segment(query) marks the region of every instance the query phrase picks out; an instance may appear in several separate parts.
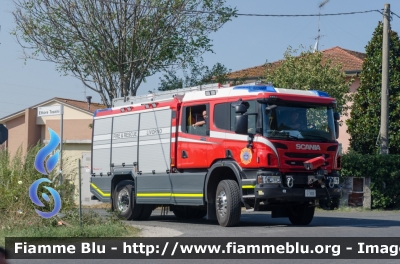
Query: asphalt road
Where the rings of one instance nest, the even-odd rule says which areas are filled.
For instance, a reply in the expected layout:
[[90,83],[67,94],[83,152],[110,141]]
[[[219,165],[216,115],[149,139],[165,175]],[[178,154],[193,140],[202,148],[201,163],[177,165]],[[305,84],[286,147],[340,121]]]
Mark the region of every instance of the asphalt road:
[[[214,222],[204,219],[193,221],[186,221],[178,220],[171,212],[163,217],[160,210],[155,210],[149,220],[145,221],[134,221],[126,222],[143,229],[143,236],[149,237],[170,237],[174,236],[187,237],[325,237],[370,237],[400,237],[400,211],[375,211],[365,212],[317,211],[311,224],[305,227],[295,226],[291,225],[288,219],[282,218],[271,218],[270,212],[247,212],[243,211],[240,226],[236,227],[226,228],[219,226],[217,222]],[[245,260],[246,263],[320,263],[324,262],[335,263],[398,263],[398,260],[342,260],[336,259],[333,260]],[[112,260],[112,262],[121,263],[219,263],[227,264],[244,263],[244,260],[167,260]],[[70,264],[74,263],[95,264],[109,264],[110,260],[102,260],[15,260],[9,261],[10,264],[20,264],[24,263],[45,264],[55,263]],[[97,211],[102,215],[106,214],[105,210],[98,209]]]
[[[342,237],[380,237],[400,236],[400,212],[377,212],[373,211],[369,212],[347,212],[317,211],[312,222],[309,226],[293,226],[287,218],[271,218],[270,212],[242,212],[240,226],[236,227],[226,228],[219,226],[217,222],[211,221],[204,219],[193,221],[186,221],[178,220],[171,212],[166,216],[161,216],[161,210],[155,210],[149,220],[138,222],[126,222],[136,225],[147,227],[163,227],[175,230],[183,234],[179,236],[188,237],[278,237],[319,237],[323,236]],[[159,236],[164,236],[161,232]]]

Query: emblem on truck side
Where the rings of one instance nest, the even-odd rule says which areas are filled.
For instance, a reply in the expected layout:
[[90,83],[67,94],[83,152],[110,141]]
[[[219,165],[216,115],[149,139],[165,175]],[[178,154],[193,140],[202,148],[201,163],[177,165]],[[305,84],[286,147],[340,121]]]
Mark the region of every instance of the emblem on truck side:
[[302,144],[296,144],[296,149],[301,150],[321,150],[320,147],[320,145],[303,144]]
[[250,163],[252,159],[252,154],[250,149],[249,148],[245,148],[241,150],[240,158],[242,163],[246,165]]

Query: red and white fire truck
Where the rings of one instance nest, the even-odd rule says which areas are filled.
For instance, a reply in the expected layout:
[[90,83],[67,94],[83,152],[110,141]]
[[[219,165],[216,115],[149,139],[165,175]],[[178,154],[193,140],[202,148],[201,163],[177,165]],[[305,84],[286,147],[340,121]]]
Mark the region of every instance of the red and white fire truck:
[[91,175],[91,191],[98,200],[111,203],[113,210],[118,210],[120,215],[129,220],[147,220],[156,207],[168,208],[179,218],[204,218],[215,220],[222,226],[233,226],[239,223],[243,207],[248,211],[271,211],[272,218],[287,217],[294,225],[308,225],[313,219],[315,207],[332,210],[338,207],[341,194],[339,175],[341,160],[338,141],[338,125],[339,115],[335,110],[337,101],[324,92],[314,90],[310,91],[276,88],[269,84],[254,83],[230,87],[214,84],[136,96],[113,99],[112,108],[98,110],[94,113]]

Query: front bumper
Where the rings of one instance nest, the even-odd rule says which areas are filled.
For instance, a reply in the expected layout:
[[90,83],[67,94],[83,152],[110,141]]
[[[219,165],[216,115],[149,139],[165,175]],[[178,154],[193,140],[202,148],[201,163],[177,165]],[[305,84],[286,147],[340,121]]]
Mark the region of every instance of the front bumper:
[[[261,185],[256,185],[254,190],[255,198],[258,200],[269,199],[273,199],[289,201],[293,201],[293,200],[297,201],[302,200],[302,201],[317,200],[328,199],[326,198],[340,199],[342,195],[342,188],[337,186],[333,188],[300,188],[292,187],[294,188],[283,187],[279,185],[274,184],[268,185],[270,184],[263,184]],[[315,190],[315,196],[309,197],[306,196],[306,190]]]

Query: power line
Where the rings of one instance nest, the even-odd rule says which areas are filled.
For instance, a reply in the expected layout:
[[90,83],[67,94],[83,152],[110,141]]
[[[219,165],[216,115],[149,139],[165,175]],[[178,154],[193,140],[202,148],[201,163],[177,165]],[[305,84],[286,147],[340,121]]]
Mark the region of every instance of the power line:
[[400,17],[400,16],[395,13],[391,11],[390,12],[391,14],[397,16],[399,19]]
[[[381,14],[383,14],[383,9],[377,10],[379,9],[375,9],[373,10],[360,11],[348,12],[333,13],[321,14],[254,14],[238,13],[233,15],[238,16],[248,16],[269,17],[303,17],[324,16],[329,16],[350,15],[368,13],[373,12],[377,12]],[[103,0],[99,0],[99,2],[107,2],[115,4],[120,4],[134,6],[149,8],[160,9],[158,6],[144,5],[132,3],[128,3],[124,2],[124,3],[112,1]],[[182,9],[181,11],[196,13],[217,14],[228,14],[230,13],[208,11],[194,10]],[[400,18],[399,16],[395,14],[397,16]]]
[[364,13],[377,12],[381,13],[381,11],[379,10],[368,10],[366,11],[359,11],[353,12],[339,13],[321,14],[316,14],[290,15],[282,14],[278,15],[268,14],[237,14],[235,15],[244,16],[256,16],[275,17],[301,17],[320,16],[328,16],[347,15],[351,15]]
[[8,104],[21,106],[25,106],[27,104],[22,104],[7,102],[0,102],[2,104]]
[[[373,10],[360,11],[348,12],[333,13],[321,14],[260,14],[232,13],[236,16],[246,16],[269,17],[304,17],[325,16],[333,16],[348,15],[361,14],[366,13],[377,12],[383,15],[383,9],[377,10],[379,9],[375,9]],[[99,0],[99,2],[108,2],[114,4],[121,4],[125,5],[142,7],[149,8],[160,9],[160,7],[158,6],[144,5],[132,3],[125,3],[117,2],[110,0],[111,1],[105,0]],[[221,12],[203,11],[199,10],[195,10],[181,9],[181,11],[192,13],[218,14],[221,15],[225,14],[229,14],[231,13]],[[400,18],[396,13],[390,12],[393,14]],[[8,1],[12,1],[14,0],[10,0]]]
[[33,86],[23,85],[8,83],[0,82],[0,84],[6,85],[13,86],[25,87],[33,89],[44,90],[60,92],[71,93],[77,94],[81,94],[81,92],[74,92],[62,90],[53,89],[41,88]]
[[[269,17],[302,17],[323,16],[328,16],[349,15],[360,14],[364,13],[377,12],[383,15],[382,11],[380,11],[384,9],[378,10],[376,9],[374,10],[359,11],[351,12],[332,13],[324,14],[297,14],[291,15],[293,14],[253,14],[237,13],[233,13],[233,15],[238,16],[248,16]],[[181,11],[183,11],[191,13],[195,13],[216,14],[228,14],[230,13],[222,12],[215,12],[209,11],[193,10],[181,9]],[[123,5],[127,5],[134,6],[149,8],[160,9],[158,6],[144,5],[132,3],[123,3]],[[111,1],[107,1],[110,3],[117,4],[122,4],[119,2]],[[100,0],[102,1],[100,2],[104,1],[106,0]]]

